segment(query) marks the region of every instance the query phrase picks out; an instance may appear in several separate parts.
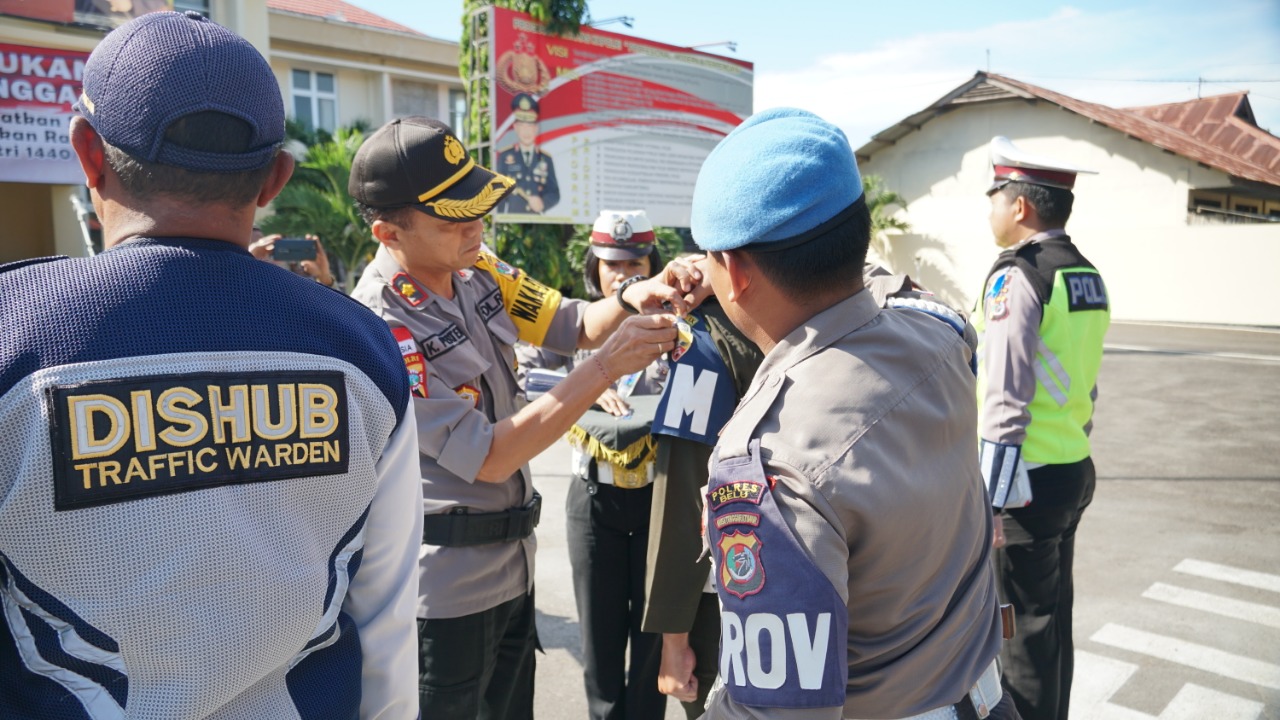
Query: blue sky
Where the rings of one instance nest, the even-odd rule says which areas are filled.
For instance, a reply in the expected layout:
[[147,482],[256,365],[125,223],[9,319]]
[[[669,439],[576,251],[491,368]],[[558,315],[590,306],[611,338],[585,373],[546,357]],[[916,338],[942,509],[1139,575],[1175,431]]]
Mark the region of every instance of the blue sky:
[[[1077,0],[1069,3],[972,0],[791,0],[592,0],[588,7],[597,21],[623,15],[635,18],[631,29],[614,22],[604,29],[682,46],[728,41],[736,42],[736,53],[721,47],[706,49],[755,63],[755,110],[789,104],[812,110],[844,128],[855,148],[879,131],[924,108],[983,68],[1088,101],[1121,107],[1176,101],[1246,89],[1260,126],[1280,135],[1280,0]],[[457,0],[347,0],[432,36],[457,41],[462,4]]]

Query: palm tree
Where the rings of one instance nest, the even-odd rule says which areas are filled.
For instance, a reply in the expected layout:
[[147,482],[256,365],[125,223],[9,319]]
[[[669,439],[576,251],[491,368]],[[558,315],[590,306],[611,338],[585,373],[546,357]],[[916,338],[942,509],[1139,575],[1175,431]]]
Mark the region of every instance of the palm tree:
[[886,188],[882,178],[873,174],[863,177],[863,187],[871,220],[870,253],[888,266],[890,245],[888,239],[888,231],[905,232],[910,229],[910,224],[905,220],[890,213],[889,207],[897,206],[905,210],[908,204],[899,193]]
[[351,163],[364,138],[363,132],[356,128],[339,128],[329,140],[321,140],[307,148],[293,176],[273,204],[274,214],[262,221],[263,232],[297,236],[313,234],[319,237],[331,260],[341,269],[345,290],[349,293],[353,288],[358,275],[378,247],[368,226],[360,216],[347,192]]

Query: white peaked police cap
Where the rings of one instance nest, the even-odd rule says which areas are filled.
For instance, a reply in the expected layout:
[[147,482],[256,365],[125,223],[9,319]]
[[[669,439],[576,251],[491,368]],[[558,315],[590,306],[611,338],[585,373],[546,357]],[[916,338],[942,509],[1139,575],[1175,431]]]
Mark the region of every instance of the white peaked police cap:
[[1004,136],[996,136],[991,140],[989,148],[991,161],[994,171],[994,182],[986,193],[990,195],[1011,182],[1019,182],[1069,190],[1073,189],[1077,174],[1097,174],[1097,171],[1083,168],[1048,157],[1027,152],[1020,149]]

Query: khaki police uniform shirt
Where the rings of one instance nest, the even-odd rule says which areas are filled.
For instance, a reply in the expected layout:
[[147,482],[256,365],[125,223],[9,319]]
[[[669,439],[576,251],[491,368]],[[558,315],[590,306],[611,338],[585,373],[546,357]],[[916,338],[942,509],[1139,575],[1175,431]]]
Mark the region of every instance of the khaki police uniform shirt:
[[[393,279],[404,271],[384,248],[380,248],[352,295],[393,326],[408,329],[426,361],[426,398],[415,394],[412,401],[418,426],[421,477],[425,514],[445,513],[462,506],[473,512],[494,512],[530,504],[533,493],[532,478],[527,464],[502,483],[479,482],[475,478],[493,443],[493,423],[515,414],[523,405],[516,383],[514,345],[517,339],[517,327],[502,306],[498,283],[487,272],[471,269],[453,275],[454,298],[449,300],[418,285],[417,305],[398,291]],[[519,596],[532,588],[536,542],[533,535],[521,541],[466,547],[421,546],[420,557],[421,574],[417,611],[420,618],[451,618],[480,612]],[[564,298],[548,325],[543,345],[563,354],[572,353],[578,340],[586,302]]]
[[[968,345],[947,323],[910,310],[880,309],[871,292],[860,292],[811,318],[770,351],[717,445],[720,460],[746,455],[750,440],[759,439],[764,470],[776,484],[773,494],[788,527],[846,603],[848,622],[848,680],[845,707],[794,709],[741,706],[717,682],[704,718],[900,718],[958,702],[998,654],[1001,642],[994,577],[990,562],[991,516],[978,467],[974,382]],[[767,551],[759,556],[767,577],[770,560]],[[785,614],[786,607],[760,609]]]

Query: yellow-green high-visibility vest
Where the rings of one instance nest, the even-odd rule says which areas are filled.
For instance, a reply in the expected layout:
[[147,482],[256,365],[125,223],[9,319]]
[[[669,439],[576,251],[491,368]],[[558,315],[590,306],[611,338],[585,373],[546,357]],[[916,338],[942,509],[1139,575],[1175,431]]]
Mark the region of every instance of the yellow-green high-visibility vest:
[[[1028,408],[1031,419],[1021,450],[1021,458],[1028,462],[1044,464],[1065,464],[1082,460],[1091,454],[1086,429],[1093,412],[1092,393],[1101,364],[1104,337],[1110,321],[1109,300],[1104,282],[1096,269],[1064,235],[1032,243],[1000,255],[987,277],[1008,266],[1016,266],[1029,279],[1041,303],[1042,316],[1038,331],[1039,341],[1033,370],[1037,378],[1036,392]],[[980,307],[972,318],[980,337],[985,334],[986,314]],[[987,385],[985,368],[980,366],[978,377],[978,400],[980,409]]]

